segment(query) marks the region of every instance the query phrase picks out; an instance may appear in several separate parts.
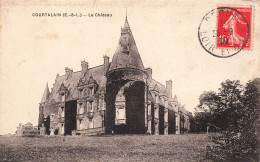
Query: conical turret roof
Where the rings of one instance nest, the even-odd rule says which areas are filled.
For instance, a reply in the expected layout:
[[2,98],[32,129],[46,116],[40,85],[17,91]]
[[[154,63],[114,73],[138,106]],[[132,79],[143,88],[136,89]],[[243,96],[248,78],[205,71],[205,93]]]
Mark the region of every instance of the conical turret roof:
[[109,71],[112,70],[120,68],[133,68],[137,69],[144,70],[144,67],[140,56],[134,39],[128,22],[127,18],[126,18],[124,26],[121,29],[121,35],[120,37],[118,46],[115,52],[110,66]]
[[42,103],[46,102],[48,99],[50,92],[48,87],[48,83],[47,83],[42,97],[41,102]]

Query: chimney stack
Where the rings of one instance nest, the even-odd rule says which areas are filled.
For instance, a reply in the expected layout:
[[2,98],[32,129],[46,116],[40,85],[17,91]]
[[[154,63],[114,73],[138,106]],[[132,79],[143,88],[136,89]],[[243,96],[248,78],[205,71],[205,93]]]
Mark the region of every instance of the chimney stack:
[[172,98],[172,82],[173,81],[169,80],[167,81],[166,82],[166,88],[169,100],[170,99]]
[[67,67],[65,69],[65,74],[66,80],[71,77],[71,76],[73,72],[73,70]]
[[103,58],[104,58],[104,71],[107,72],[109,65],[109,57],[105,55]]
[[87,72],[88,68],[88,61],[87,63],[84,59],[84,61],[81,61],[81,62],[82,71],[80,71],[84,74]]
[[152,80],[152,69],[150,68],[146,68],[145,71],[147,72],[148,76],[148,80]]

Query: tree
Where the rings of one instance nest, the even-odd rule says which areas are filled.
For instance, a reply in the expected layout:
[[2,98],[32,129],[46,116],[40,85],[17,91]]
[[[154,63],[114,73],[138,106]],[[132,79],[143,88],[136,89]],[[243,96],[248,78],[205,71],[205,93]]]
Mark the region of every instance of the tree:
[[240,135],[240,140],[244,145],[239,146],[243,151],[243,157],[241,158],[248,159],[251,161],[259,161],[259,143],[258,138],[260,134],[260,78],[258,78],[251,81],[249,81],[246,86],[243,98],[243,102],[244,106],[241,112],[241,118],[238,122],[238,128],[240,132],[241,136]]
[[217,109],[215,109],[215,115],[214,120],[215,118],[215,124],[221,128],[223,130],[233,129],[237,127],[237,122],[241,115],[240,111],[242,107],[242,96],[243,87],[240,82],[241,81],[235,80],[233,81],[227,80],[226,81],[221,83],[221,87],[219,89],[218,98],[219,96],[219,101],[217,104]]
[[207,159],[215,161],[259,161],[259,143],[258,139],[260,127],[260,114],[259,110],[260,106],[260,79],[256,79],[247,83],[244,89],[242,89],[242,85],[237,81],[227,81],[221,84],[220,93],[219,93],[221,100],[221,105],[220,110],[222,108],[224,117],[227,121],[227,127],[222,131],[219,136],[213,138],[214,145],[207,147]]
[[213,112],[216,108],[219,98],[214,91],[205,91],[200,95],[199,100],[199,105],[197,106],[194,118],[195,120],[194,124],[196,132],[201,132],[201,131],[205,132],[207,131],[207,127],[209,124],[213,125],[212,122],[213,116]]

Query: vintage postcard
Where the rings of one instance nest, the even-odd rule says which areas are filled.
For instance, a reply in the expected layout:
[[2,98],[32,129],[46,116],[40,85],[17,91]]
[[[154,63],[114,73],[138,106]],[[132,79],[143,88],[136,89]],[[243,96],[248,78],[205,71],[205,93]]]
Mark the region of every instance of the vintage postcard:
[[1,0],[0,5],[0,161],[259,161],[260,111],[260,21],[260,1],[238,0],[221,1],[217,0],[191,0],[115,1],[110,0],[98,1],[71,0],[67,1],[35,0]]

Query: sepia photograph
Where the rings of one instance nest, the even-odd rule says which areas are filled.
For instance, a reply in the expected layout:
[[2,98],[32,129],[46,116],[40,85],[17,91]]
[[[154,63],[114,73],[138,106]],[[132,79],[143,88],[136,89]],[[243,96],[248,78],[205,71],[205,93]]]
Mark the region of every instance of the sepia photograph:
[[160,0],[145,1],[127,0],[123,1],[101,0],[88,1],[80,0],[59,1],[41,0],[1,0],[0,5],[0,161],[6,162],[17,161],[40,161],[44,162],[63,161],[172,161],[187,162],[191,161],[256,162],[260,161],[260,21],[260,1],[240,0],[223,1],[219,0]]

